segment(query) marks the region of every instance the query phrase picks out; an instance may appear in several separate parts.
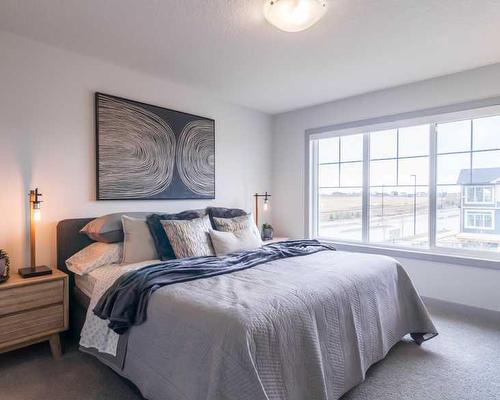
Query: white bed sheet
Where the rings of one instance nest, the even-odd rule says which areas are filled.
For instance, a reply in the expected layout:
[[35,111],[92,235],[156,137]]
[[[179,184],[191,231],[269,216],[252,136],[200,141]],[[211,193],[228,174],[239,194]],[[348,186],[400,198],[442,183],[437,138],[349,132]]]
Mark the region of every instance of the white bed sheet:
[[118,276],[127,271],[135,268],[153,264],[157,262],[162,262],[159,260],[148,260],[143,262],[131,264],[107,264],[95,269],[89,273],[82,275],[75,274],[75,284],[87,297],[91,298],[95,287],[98,281],[102,279],[105,275],[107,277],[109,274]]
[[75,283],[76,287],[88,297],[91,298],[96,281],[96,278],[91,275],[91,273],[87,273],[89,274],[79,275],[75,274]]
[[129,271],[137,269],[160,262],[160,260],[150,260],[131,264],[111,264],[100,267],[94,270],[89,274],[95,279],[90,303],[87,312],[86,320],[81,333],[80,345],[89,348],[93,348],[101,352],[116,355],[116,351],[118,343],[119,335],[108,328],[108,321],[101,319],[94,315],[92,311],[97,302],[104,293],[114,282],[118,277]]

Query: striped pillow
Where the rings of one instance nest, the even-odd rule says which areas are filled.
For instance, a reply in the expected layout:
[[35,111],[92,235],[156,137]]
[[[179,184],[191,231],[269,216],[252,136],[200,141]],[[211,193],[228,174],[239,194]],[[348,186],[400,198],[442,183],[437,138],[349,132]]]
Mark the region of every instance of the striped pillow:
[[226,232],[237,232],[242,230],[251,229],[256,235],[260,237],[259,231],[253,219],[253,216],[250,212],[249,214],[232,218],[220,218],[214,217],[213,219],[215,226],[216,230]]
[[208,215],[200,218],[189,220],[162,220],[161,223],[167,235],[168,239],[177,258],[197,257],[206,256],[211,256],[215,255],[209,234],[211,227],[210,220]]

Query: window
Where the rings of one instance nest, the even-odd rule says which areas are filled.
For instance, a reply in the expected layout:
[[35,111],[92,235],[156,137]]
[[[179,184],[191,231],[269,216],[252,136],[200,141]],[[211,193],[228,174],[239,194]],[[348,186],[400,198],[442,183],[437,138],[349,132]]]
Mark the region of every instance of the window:
[[465,188],[466,198],[466,203],[475,204],[491,204],[493,201],[493,186],[469,186]]
[[500,106],[492,117],[490,109],[463,112],[467,117],[461,119],[456,112],[448,118],[444,115],[415,119],[412,125],[409,120],[387,123],[382,130],[377,125],[312,134],[310,138],[311,207],[309,211],[311,236],[343,242],[369,243],[380,246],[425,249],[453,249],[457,251],[491,251],[500,253],[500,231],[494,222],[500,219],[500,118]]
[[428,247],[428,189],[429,173],[428,169],[429,161],[429,124],[411,127],[369,133],[370,149],[370,208],[369,241],[375,243],[389,243],[407,246]]
[[325,139],[319,147],[319,154],[318,173],[319,177],[318,194],[319,205],[318,226],[319,235],[326,237],[342,237],[348,240],[358,241],[362,240],[362,197],[363,165],[363,135],[348,136]]
[[470,229],[487,229],[491,230],[494,229],[494,216],[493,211],[477,211],[465,210],[465,228]]

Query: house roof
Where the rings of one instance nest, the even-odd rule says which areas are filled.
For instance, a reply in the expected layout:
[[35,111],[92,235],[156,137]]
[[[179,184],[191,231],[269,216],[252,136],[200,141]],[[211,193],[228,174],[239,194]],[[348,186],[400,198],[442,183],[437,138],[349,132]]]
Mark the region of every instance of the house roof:
[[472,183],[477,184],[486,184],[500,182],[500,168],[499,167],[495,168],[478,168],[472,169],[472,176],[471,173],[471,169],[462,169],[459,175],[457,182],[459,184],[468,184]]

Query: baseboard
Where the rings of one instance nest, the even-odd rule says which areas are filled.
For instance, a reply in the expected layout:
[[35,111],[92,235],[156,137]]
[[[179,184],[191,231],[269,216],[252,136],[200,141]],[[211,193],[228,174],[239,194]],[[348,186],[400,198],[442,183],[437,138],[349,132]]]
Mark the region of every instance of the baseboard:
[[439,299],[422,296],[422,298],[425,304],[432,309],[469,319],[476,321],[481,321],[500,324],[500,311],[489,310],[481,308],[443,300]]

